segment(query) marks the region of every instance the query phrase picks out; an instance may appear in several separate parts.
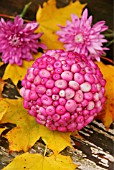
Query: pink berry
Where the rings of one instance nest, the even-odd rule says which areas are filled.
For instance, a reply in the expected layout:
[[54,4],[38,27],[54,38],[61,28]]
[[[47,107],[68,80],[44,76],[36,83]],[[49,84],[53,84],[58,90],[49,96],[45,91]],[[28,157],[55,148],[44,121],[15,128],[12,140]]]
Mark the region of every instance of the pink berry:
[[30,91],[31,90],[28,89],[24,90],[23,94],[23,98],[28,101],[30,100]]
[[52,96],[52,90],[51,89],[47,89],[46,92],[47,97],[48,96]]
[[39,75],[37,75],[34,80],[34,84],[37,85],[39,85],[41,81],[41,79]]
[[56,113],[60,114],[58,115],[63,115],[66,111],[65,107],[60,105],[56,107]]
[[70,122],[70,117],[71,117],[69,112],[66,112],[65,114],[61,116],[61,119],[68,122],[69,120]]
[[60,115],[55,113],[53,116],[53,119],[54,121],[58,121],[60,119]]
[[84,98],[89,101],[91,101],[93,97],[93,94],[90,92],[86,92],[88,93],[84,93]]
[[74,98],[75,101],[80,103],[81,102],[83,101],[83,94],[81,90],[77,90],[79,91],[76,91]]
[[72,80],[73,76],[72,72],[68,71],[64,71],[61,75],[61,76],[64,80],[68,81]]
[[79,90],[79,84],[75,81],[69,81],[69,87],[73,89],[74,90]]
[[55,107],[59,105],[59,101],[57,100],[56,102],[56,99],[53,103],[54,108]]
[[54,115],[55,111],[55,107],[53,106],[48,106],[46,109],[47,116],[48,115]]
[[37,100],[38,96],[36,92],[31,90],[29,94],[30,98],[30,100]]
[[65,97],[65,90],[60,90],[59,95],[61,97]]
[[75,73],[74,75],[74,79],[77,83],[82,84],[84,81],[84,76],[83,75],[79,73]]
[[77,124],[74,122],[70,124],[67,126],[68,131],[72,131],[71,132],[75,131]]
[[65,91],[65,96],[67,100],[73,98],[75,94],[74,90],[70,89],[72,88],[67,88]]
[[46,82],[46,87],[49,88],[53,88],[55,83],[54,80],[50,79]]
[[92,101],[88,102],[87,110],[92,110],[93,109],[95,104],[93,103],[95,102]]
[[44,115],[38,114],[37,115],[37,119],[44,121],[46,120],[46,117]]
[[59,95],[57,95],[53,94],[52,97],[53,100],[59,100]]
[[60,90],[59,88],[55,87],[53,87],[52,92],[54,94],[58,94]]
[[42,77],[49,78],[50,76],[50,72],[45,69],[41,69],[39,72],[39,76]]
[[76,73],[76,72],[80,72],[81,68],[79,64],[73,64],[71,67],[71,72]]
[[71,99],[67,101],[65,105],[66,110],[69,112],[74,112],[77,106],[75,101]]
[[39,97],[36,102],[38,106],[41,106],[42,104],[41,99]]
[[64,98],[59,98],[59,101],[60,105],[65,105],[66,103],[66,99]]
[[52,71],[53,70],[53,66],[50,64],[49,65],[48,64],[46,68],[48,71]]
[[55,69],[56,68],[60,68],[62,64],[61,63],[60,61],[56,61],[54,64]]
[[39,94],[44,94],[46,91],[46,89],[44,85],[38,85],[36,88],[36,92]]
[[36,119],[36,120],[39,124],[43,125],[47,122],[45,120],[41,120],[37,118]]
[[99,93],[95,93],[94,95],[93,93],[93,97],[94,101],[98,101],[99,99]]
[[91,83],[93,83],[95,81],[94,77],[90,74],[86,73],[84,76],[85,80]]
[[55,73],[60,74],[63,72],[62,68],[56,68],[55,71]]
[[60,80],[55,81],[55,86],[61,89],[65,89],[67,87],[67,83],[66,80],[64,80],[60,79]]
[[93,72],[92,68],[88,67],[85,67],[86,74],[87,73],[92,74]]
[[85,82],[80,85],[80,89],[84,92],[89,92],[91,89],[91,84],[87,82]]
[[69,71],[70,70],[70,66],[68,64],[64,64],[63,63],[62,68],[64,71]]
[[29,109],[30,107],[28,101],[24,100],[23,104],[25,109]]
[[52,103],[52,99],[48,96],[44,94],[41,98],[42,103],[47,106],[51,105]]
[[58,74],[54,74],[53,77],[54,80],[59,80],[60,79],[60,75]]
[[41,61],[41,63],[40,61],[38,65],[39,69],[43,69],[44,68],[45,69],[47,65],[45,61]]

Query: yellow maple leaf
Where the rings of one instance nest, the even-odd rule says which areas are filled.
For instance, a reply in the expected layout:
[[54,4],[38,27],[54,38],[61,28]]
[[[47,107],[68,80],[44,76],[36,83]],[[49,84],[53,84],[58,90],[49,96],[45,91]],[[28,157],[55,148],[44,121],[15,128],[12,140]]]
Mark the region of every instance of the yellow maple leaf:
[[34,55],[34,60],[30,61],[25,61],[24,59],[23,64],[22,66],[19,66],[15,64],[12,65],[10,64],[9,63],[5,70],[3,77],[3,80],[10,78],[16,86],[18,82],[18,81],[23,79],[25,74],[26,74],[28,68],[32,65],[35,60],[36,59],[40,57],[41,57],[42,53],[37,53],[39,54]]
[[46,157],[39,154],[32,154],[26,153],[16,157],[9,165],[2,169],[5,170],[26,170],[24,169],[31,170],[75,170],[76,165],[73,164],[71,159],[68,155],[67,157],[59,154],[57,156],[53,155],[49,157]]
[[26,151],[34,145],[37,140],[41,137],[43,137],[42,138],[50,149],[52,149],[55,154],[56,154],[68,146],[72,146],[70,142],[70,133],[63,133],[54,131],[54,132],[49,130],[45,127],[41,125],[40,124],[39,126],[34,117],[30,116],[24,108],[22,102],[23,102],[22,98],[16,100],[14,99],[0,99],[0,112],[2,116],[1,117],[0,123],[13,123],[17,125],[16,127],[15,127],[6,134],[5,136],[8,140],[10,145],[9,144],[9,149],[12,151],[18,151],[22,150]]
[[[42,131],[40,133],[43,140],[49,148],[53,150],[54,154],[56,154],[63,150],[66,146],[68,146],[72,147],[71,143],[69,142],[71,141],[70,137],[71,133],[64,133],[56,131],[51,131],[46,128],[45,128],[43,125],[41,129],[38,129]],[[45,130],[45,134],[44,132]]]
[[72,13],[78,15],[80,18],[82,11],[83,7],[84,9],[85,4],[80,4],[79,0],[73,3],[72,2],[67,6],[63,8],[56,8],[56,0],[49,0],[49,1],[44,3],[43,6],[43,8],[40,6],[38,10],[36,15],[36,19],[37,21],[40,25],[38,29],[38,32],[42,32],[44,33],[42,37],[41,38],[42,43],[47,44],[45,45],[49,48],[47,49],[63,49],[63,45],[62,43],[58,41],[58,36],[56,35],[56,31],[59,30],[58,24],[63,25],[65,25],[66,21],[71,19],[70,18]]
[[111,65],[106,65],[101,62],[97,62],[97,64],[99,67],[103,75],[104,79],[106,79],[106,88],[105,86],[106,91],[105,93],[106,101],[104,105],[103,109],[99,114],[97,117],[99,119],[102,121],[103,121],[104,124],[107,129],[109,128],[111,124],[114,120],[114,67]]

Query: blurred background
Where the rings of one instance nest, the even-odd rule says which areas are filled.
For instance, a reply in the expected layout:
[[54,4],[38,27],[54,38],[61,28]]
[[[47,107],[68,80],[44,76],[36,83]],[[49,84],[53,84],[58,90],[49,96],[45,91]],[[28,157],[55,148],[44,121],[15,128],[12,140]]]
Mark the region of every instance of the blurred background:
[[[114,1],[112,0],[80,0],[81,3],[87,3],[87,7],[89,11],[89,15],[93,15],[93,23],[98,22],[96,21],[104,20],[106,21],[106,25],[108,25],[110,29],[114,31],[114,22],[113,23],[114,17]],[[29,0],[0,0],[0,14],[5,14],[14,16],[21,13],[23,8],[24,8],[25,4],[29,3],[31,1]],[[46,0],[31,0],[32,3],[27,11],[27,12],[24,18],[30,20],[35,20],[37,9],[38,11],[38,6],[44,4],[42,3],[48,1]],[[64,7],[64,6],[68,5],[71,0],[56,0],[57,3],[56,4],[58,8]],[[107,52],[107,58],[114,60],[114,50],[113,52],[114,43],[110,44],[112,45],[109,45],[110,50],[108,51]],[[114,39],[114,32],[112,33],[112,37],[108,37],[108,40],[111,41]],[[74,2],[76,0],[72,1]]]

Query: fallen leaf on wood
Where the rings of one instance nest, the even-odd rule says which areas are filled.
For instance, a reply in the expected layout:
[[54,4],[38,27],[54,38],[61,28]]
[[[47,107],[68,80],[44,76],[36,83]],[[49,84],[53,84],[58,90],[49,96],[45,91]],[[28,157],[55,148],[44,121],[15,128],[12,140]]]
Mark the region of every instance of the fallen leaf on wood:
[[53,155],[49,157],[46,157],[39,154],[32,154],[26,153],[16,157],[9,165],[2,169],[5,170],[26,170],[24,169],[29,170],[75,170],[76,165],[73,164],[71,158],[69,156],[65,156],[58,154],[57,156]]
[[7,138],[9,142],[9,147],[10,151],[19,151],[23,150],[26,151],[34,145],[37,140],[41,137],[50,149],[52,149],[55,154],[56,154],[68,146],[72,146],[70,142],[70,133],[64,133],[53,131],[48,130],[47,128],[37,123],[34,117],[30,116],[27,112],[23,107],[23,102],[22,98],[16,100],[14,99],[1,99],[0,102],[0,112],[2,116],[1,117],[0,123],[11,123],[16,124],[16,127],[15,127],[8,132],[5,136],[5,138]]

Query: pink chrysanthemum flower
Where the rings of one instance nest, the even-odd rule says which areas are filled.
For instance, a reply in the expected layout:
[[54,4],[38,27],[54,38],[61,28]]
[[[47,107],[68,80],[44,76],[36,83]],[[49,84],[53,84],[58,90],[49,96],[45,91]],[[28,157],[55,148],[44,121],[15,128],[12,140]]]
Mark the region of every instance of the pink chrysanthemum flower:
[[9,21],[5,22],[3,18],[1,18],[0,25],[0,51],[2,54],[2,61],[5,63],[16,64],[20,66],[22,65],[22,60],[26,60],[29,61],[33,59],[32,52],[34,52],[36,53],[38,48],[40,47],[44,49],[47,47],[39,42],[38,43],[38,39],[42,36],[42,33],[37,34],[33,32],[38,28],[39,24],[35,22],[32,22],[24,24],[24,20],[18,16],[16,16],[14,20],[14,22]]
[[78,18],[76,15],[72,14],[71,17],[72,21],[73,22],[67,21],[66,26],[60,26],[61,30],[60,30],[56,32],[60,37],[59,36],[59,41],[63,42],[64,44],[65,49],[68,51],[74,51],[80,54],[83,54],[87,56],[89,55],[89,58],[95,59],[98,61],[100,61],[100,57],[103,53],[104,55],[104,50],[108,50],[108,48],[103,47],[103,43],[106,43],[107,41],[101,33],[102,32],[108,29],[108,26],[105,25],[105,21],[100,21],[95,24],[92,27],[92,17],[91,15],[88,19],[88,11],[86,8],[83,13],[81,18]]

